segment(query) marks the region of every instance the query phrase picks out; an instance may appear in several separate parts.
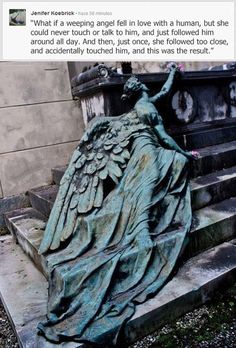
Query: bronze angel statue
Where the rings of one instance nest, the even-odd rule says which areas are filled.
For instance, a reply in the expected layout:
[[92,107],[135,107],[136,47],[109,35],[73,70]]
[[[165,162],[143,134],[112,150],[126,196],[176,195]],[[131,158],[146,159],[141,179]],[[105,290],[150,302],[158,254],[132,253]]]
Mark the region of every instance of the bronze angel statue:
[[71,159],[68,167],[61,181],[59,191],[46,228],[40,248],[40,253],[46,253],[50,267],[48,311],[46,320],[38,325],[39,332],[49,340],[56,343],[65,341],[88,342],[104,345],[116,345],[122,327],[134,314],[136,306],[157,293],[167,281],[185,244],[187,234],[190,229],[192,217],[188,179],[188,160],[196,155],[182,150],[165,131],[162,119],[157,109],[159,101],[169,93],[178,69],[173,64],[166,82],[159,93],[150,98],[148,88],[135,77],[131,77],[125,84],[123,98],[132,98],[135,103],[131,111],[118,117],[100,117],[89,124]]

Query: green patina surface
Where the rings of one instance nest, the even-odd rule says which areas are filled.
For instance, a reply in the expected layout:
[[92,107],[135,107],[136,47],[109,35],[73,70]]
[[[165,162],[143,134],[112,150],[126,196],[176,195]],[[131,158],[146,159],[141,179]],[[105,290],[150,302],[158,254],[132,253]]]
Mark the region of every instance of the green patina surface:
[[115,344],[119,342],[121,328],[134,314],[135,306],[158,292],[167,281],[185,244],[186,235],[190,229],[192,219],[188,178],[188,159],[193,157],[191,153],[183,151],[165,131],[161,117],[155,105],[168,94],[171,88],[177,69],[172,67],[167,81],[159,93],[149,98],[147,87],[134,77],[130,78],[125,84],[123,98],[134,99],[134,108],[128,113],[115,118],[98,118],[90,124],[73,155],[61,182],[59,191],[46,228],[45,234],[40,247],[40,253],[51,253],[48,257],[50,267],[48,315],[46,321],[39,324],[39,331],[54,343],[69,340],[92,342],[100,344]]

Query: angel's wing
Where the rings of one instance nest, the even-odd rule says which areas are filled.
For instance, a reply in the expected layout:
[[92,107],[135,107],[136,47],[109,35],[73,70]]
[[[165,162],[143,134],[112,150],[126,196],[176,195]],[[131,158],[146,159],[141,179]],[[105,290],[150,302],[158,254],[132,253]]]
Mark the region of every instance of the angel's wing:
[[74,230],[77,218],[79,214],[88,214],[92,209],[101,207],[103,202],[104,194],[104,182],[109,176],[117,185],[130,157],[130,141],[133,135],[147,127],[141,123],[135,111],[132,111],[112,122],[103,118],[102,122],[97,121],[87,129],[72,157],[69,165],[61,181],[59,191],[47,225],[44,237],[40,247],[40,252],[43,253],[49,249],[54,250],[58,248],[61,242],[69,238]]

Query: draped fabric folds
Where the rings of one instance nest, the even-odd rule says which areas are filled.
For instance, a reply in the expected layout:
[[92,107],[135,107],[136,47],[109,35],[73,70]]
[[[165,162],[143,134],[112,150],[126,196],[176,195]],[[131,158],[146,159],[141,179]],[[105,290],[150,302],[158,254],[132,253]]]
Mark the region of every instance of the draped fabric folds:
[[[115,345],[121,328],[133,315],[137,305],[158,292],[167,281],[185,244],[186,236],[191,224],[191,214],[190,193],[188,183],[188,164],[185,157],[173,150],[167,150],[160,146],[153,130],[149,126],[134,132],[130,137],[129,146],[130,158],[118,182],[112,185],[106,194],[100,207],[95,207],[86,213],[76,213],[72,210],[68,212],[66,218],[69,224],[73,221],[73,233],[63,248],[47,256],[50,267],[49,292],[49,298],[47,320],[39,324],[39,332],[52,342],[72,340],[80,342],[92,342],[100,344],[110,343]],[[51,214],[58,214],[56,203]]]

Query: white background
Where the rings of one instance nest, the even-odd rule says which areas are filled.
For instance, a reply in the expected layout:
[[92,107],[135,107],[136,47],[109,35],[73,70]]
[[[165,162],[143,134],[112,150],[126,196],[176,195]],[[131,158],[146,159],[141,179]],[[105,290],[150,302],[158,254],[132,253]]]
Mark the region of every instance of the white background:
[[[30,31],[34,28],[30,20],[34,17],[30,15],[32,11],[68,11],[72,10],[77,11],[109,11],[113,13],[113,16],[100,16],[96,18],[102,20],[120,19],[135,20],[133,19],[148,20],[156,20],[160,19],[173,20],[178,19],[183,21],[200,20],[204,17],[207,20],[227,20],[232,24],[226,28],[218,28],[217,37],[223,39],[227,38],[229,45],[225,47],[218,47],[213,50],[211,55],[187,55],[171,56],[171,59],[186,60],[234,60],[234,2],[133,2],[66,2],[30,2],[3,2],[3,59],[8,60],[47,60],[51,59],[56,60],[78,60],[82,61],[93,60],[131,60],[170,60],[170,56],[161,54],[157,55],[146,55],[142,56],[132,55],[127,56],[115,54],[111,56],[105,56],[55,55],[34,56],[30,55]],[[8,13],[10,8],[25,8],[27,11],[27,24],[25,27],[9,26],[9,17]],[[63,20],[69,19],[71,20],[96,19],[94,18],[77,16],[62,16]],[[51,19],[44,16],[40,17],[36,19]],[[51,17],[54,19],[60,19],[60,17]]]

